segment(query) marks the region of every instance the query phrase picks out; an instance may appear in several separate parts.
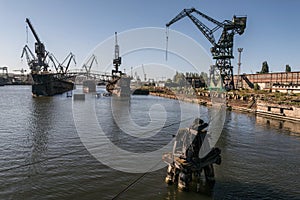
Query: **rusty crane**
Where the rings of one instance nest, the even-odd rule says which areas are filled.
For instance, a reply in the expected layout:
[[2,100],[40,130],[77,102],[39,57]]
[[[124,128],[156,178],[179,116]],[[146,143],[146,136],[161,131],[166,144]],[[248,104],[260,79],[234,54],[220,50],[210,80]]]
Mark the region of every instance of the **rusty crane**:
[[[242,35],[246,27],[246,23],[247,17],[245,16],[238,17],[234,15],[232,20],[224,20],[222,23],[206,15],[199,11],[194,8],[190,9],[185,9],[181,12],[166,25],[167,28],[176,22],[187,16],[197,27],[213,46],[212,45],[211,51],[212,55],[215,60],[215,65],[211,67],[210,74],[210,79],[213,87],[216,87],[217,83],[221,81],[221,87],[228,91],[234,89],[233,72],[233,67],[230,60],[234,58],[233,53],[233,45],[234,35],[237,34]],[[193,13],[197,14],[210,22],[216,25],[213,29],[210,28],[194,16]],[[222,29],[221,35],[218,41],[215,40],[214,34],[218,29]]]

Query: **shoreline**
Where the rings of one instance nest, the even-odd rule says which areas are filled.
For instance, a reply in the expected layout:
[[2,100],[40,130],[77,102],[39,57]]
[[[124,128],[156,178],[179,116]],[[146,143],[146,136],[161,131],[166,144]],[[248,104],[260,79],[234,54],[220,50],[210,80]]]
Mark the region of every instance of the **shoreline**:
[[[239,100],[231,98],[230,97],[227,101],[226,105],[228,110],[233,111],[245,113],[250,113],[259,116],[263,117],[267,117],[275,119],[288,121],[300,123],[300,118],[291,116],[288,116],[285,114],[277,112],[273,112],[262,109],[258,109],[257,106],[257,101],[252,99],[249,103],[245,100]],[[153,91],[149,93],[150,95],[155,96],[172,99],[176,99],[180,101],[191,103],[193,103],[205,106],[212,106],[211,100],[209,96],[201,96],[197,95],[197,98],[191,98],[185,95],[179,94],[180,95],[169,94],[158,92],[153,92]],[[280,110],[280,104],[276,105]],[[274,105],[271,107],[275,107]]]

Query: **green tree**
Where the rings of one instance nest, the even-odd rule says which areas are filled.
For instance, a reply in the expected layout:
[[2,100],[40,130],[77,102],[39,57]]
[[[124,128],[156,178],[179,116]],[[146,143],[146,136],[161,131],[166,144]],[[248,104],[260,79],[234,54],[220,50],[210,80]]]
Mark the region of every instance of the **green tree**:
[[177,84],[182,87],[183,86],[185,85],[185,75],[182,73],[176,72],[176,73],[173,78],[173,82]]
[[291,68],[287,63],[286,67],[285,72],[291,72]]
[[262,68],[260,73],[262,74],[269,73],[269,67],[267,61],[264,61],[262,64]]

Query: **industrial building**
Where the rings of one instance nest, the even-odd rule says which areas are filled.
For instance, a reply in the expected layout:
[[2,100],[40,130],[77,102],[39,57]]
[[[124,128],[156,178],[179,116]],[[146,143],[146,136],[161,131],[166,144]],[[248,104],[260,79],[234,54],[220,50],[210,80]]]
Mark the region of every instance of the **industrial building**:
[[253,89],[255,84],[259,85],[259,89],[266,90],[270,90],[273,92],[279,91],[280,92],[285,92],[300,93],[300,71],[296,71],[298,72],[278,72],[274,73],[258,74],[260,73],[254,74],[243,74],[239,76],[237,75],[234,76],[234,81],[236,85],[237,88],[240,88]]

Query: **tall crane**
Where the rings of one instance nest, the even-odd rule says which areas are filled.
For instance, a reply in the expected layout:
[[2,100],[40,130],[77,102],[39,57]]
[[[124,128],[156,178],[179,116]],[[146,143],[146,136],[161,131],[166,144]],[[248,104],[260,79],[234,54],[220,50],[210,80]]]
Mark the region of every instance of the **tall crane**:
[[119,54],[119,47],[117,37],[117,32],[115,32],[115,56],[113,60],[113,64],[115,68],[115,69],[112,70],[112,75],[113,77],[117,77],[119,73],[120,76],[122,73],[119,69],[120,64],[121,66],[121,58]]
[[[187,16],[197,27],[202,33],[209,41],[212,45],[211,51],[212,55],[215,60],[215,65],[212,66],[210,72],[210,78],[214,88],[221,80],[221,87],[228,91],[234,89],[233,72],[233,67],[231,64],[231,59],[235,57],[233,57],[233,39],[235,34],[237,33],[242,36],[246,27],[246,23],[247,17],[243,16],[241,17],[233,16],[233,21],[227,20],[220,22],[206,15],[199,11],[194,8],[189,9],[185,9],[181,12],[174,18],[170,22],[166,24],[167,29],[174,23]],[[215,27],[211,29],[194,16],[191,14],[196,13],[210,22],[216,25]],[[221,28],[223,29],[220,37],[217,43],[214,37],[214,33]]]
[[36,60],[33,62],[31,62],[31,69],[33,72],[37,72],[41,70],[46,71],[48,70],[48,65],[45,61],[48,54],[43,43],[40,40],[29,19],[27,18],[26,17],[26,22],[28,25],[36,40],[35,45]]
[[[39,38],[29,19],[27,18],[26,17],[26,22],[31,30],[36,41],[35,44],[35,50],[36,56],[34,55],[28,46],[29,45],[25,45],[22,52],[21,59],[25,54],[27,62],[31,69],[32,73],[37,73],[41,71],[48,71],[49,65],[51,61],[57,73],[66,74],[70,65],[71,61],[73,60],[76,65],[75,56],[71,51],[67,56],[61,64],[58,60],[57,60],[53,54],[45,50],[45,46],[44,45]],[[67,63],[66,65],[65,67],[65,63]]]

